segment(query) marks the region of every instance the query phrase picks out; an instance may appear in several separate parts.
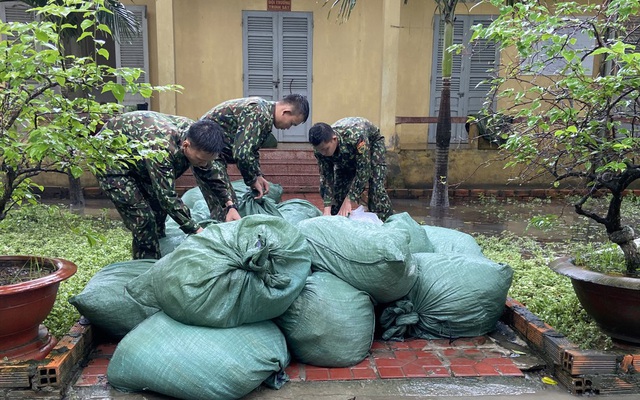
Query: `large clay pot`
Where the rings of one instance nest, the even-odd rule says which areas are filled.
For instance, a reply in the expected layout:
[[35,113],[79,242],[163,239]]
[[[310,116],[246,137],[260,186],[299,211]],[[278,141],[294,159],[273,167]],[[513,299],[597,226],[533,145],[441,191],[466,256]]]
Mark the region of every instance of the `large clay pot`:
[[0,286],[0,358],[6,357],[11,360],[39,360],[45,358],[58,341],[49,333],[47,328],[41,324],[50,312],[52,308],[58,291],[59,283],[73,275],[77,269],[76,265],[69,261],[61,259],[30,256],[0,256],[0,268],[23,265],[35,262],[42,267],[55,271],[50,274],[25,282],[10,285]]
[[640,279],[621,276],[613,276],[588,270],[575,266],[567,256],[551,261],[550,268],[556,272],[570,278],[576,294],[585,311],[593,318],[602,332],[614,339],[640,346]]

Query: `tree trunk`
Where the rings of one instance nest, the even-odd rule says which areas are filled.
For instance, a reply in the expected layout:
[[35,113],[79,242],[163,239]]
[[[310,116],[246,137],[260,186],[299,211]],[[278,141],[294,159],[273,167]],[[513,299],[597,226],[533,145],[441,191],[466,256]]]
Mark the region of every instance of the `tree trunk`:
[[623,226],[622,229],[615,232],[609,233],[608,237],[613,242],[619,245],[624,255],[627,275],[634,276],[638,276],[638,270],[640,267],[640,254],[637,246],[634,240],[634,232],[632,228],[628,226]]
[[445,20],[443,42],[442,69],[442,86],[436,134],[436,154],[433,184],[433,191],[430,204],[431,207],[449,208],[448,187],[448,159],[451,136],[450,86],[453,61],[452,54],[447,50],[453,43],[453,15],[444,14]]
[[70,208],[71,211],[82,214],[84,211],[85,205],[85,201],[84,197],[81,183],[80,178],[76,178],[70,173],[68,173],[69,190]]

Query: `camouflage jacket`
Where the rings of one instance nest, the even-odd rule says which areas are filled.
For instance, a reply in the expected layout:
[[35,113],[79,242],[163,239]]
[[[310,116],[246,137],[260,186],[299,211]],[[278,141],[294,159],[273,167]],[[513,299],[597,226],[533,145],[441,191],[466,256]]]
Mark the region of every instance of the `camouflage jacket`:
[[173,220],[178,224],[185,233],[194,233],[200,226],[191,218],[189,209],[182,201],[176,191],[175,182],[187,169],[192,168],[193,173],[202,191],[209,208],[213,211],[216,204],[216,198],[223,204],[232,199],[225,181],[220,174],[216,174],[211,165],[203,168],[192,166],[180,148],[190,126],[194,121],[188,118],[148,111],[134,111],[117,116],[106,123],[103,129],[107,129],[124,134],[130,141],[145,142],[149,151],[165,153],[158,157],[157,155],[128,160],[121,166],[109,169],[103,174],[112,176],[125,175],[133,178],[141,184],[149,188],[151,193],[158,199],[162,207]]
[[262,175],[259,159],[259,150],[273,129],[275,113],[275,102],[256,97],[250,97],[231,100],[221,103],[203,115],[200,119],[209,119],[218,123],[226,131],[225,146],[222,155],[226,163],[236,163],[244,181],[249,186],[255,182],[258,176]]
[[319,165],[320,175],[320,191],[323,195],[323,202],[325,206],[331,205],[333,200],[335,180],[335,170],[351,171],[355,176],[349,188],[348,197],[354,202],[359,200],[371,176],[371,164],[377,162],[378,155],[374,154],[374,158],[372,161],[372,150],[376,148],[384,148],[384,138],[381,134],[379,128],[366,119],[358,117],[348,117],[335,122],[332,127],[338,139],[338,143],[335,153],[329,157],[324,156],[317,152],[314,153]]

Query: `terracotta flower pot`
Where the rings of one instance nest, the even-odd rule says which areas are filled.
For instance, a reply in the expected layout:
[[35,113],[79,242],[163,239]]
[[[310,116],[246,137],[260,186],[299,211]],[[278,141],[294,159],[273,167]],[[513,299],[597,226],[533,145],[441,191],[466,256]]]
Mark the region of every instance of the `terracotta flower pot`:
[[640,279],[621,276],[613,276],[588,270],[575,266],[567,256],[551,261],[550,268],[556,272],[570,278],[576,294],[585,311],[593,318],[602,332],[614,339],[640,346]]
[[20,266],[30,263],[35,262],[41,267],[50,269],[54,272],[36,279],[20,283],[0,286],[0,358],[6,357],[11,360],[37,360],[45,358],[57,341],[48,331],[48,329],[41,324],[50,312],[53,306],[58,291],[59,283],[73,275],[77,269],[76,265],[67,260],[32,256],[0,256],[0,268]]

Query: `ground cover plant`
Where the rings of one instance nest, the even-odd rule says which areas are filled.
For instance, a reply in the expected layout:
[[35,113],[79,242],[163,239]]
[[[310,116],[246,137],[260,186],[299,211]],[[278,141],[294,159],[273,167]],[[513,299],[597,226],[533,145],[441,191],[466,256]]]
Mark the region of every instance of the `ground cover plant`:
[[70,297],[80,292],[92,276],[103,267],[112,263],[130,259],[130,234],[123,226],[121,222],[110,219],[103,215],[98,217],[76,215],[59,206],[29,205],[15,210],[4,220],[0,221],[0,254],[23,255],[35,255],[47,257],[56,257],[66,259],[76,264],[78,268],[76,274],[61,283],[53,310],[44,322],[54,336],[61,338],[79,318],[78,311],[67,301]]
[[[77,310],[68,303],[68,299],[82,290],[90,278],[99,270],[109,264],[130,259],[130,234],[119,221],[108,218],[106,211],[99,216],[81,216],[68,212],[64,207],[40,205],[26,205],[0,223],[0,254],[35,254],[48,257],[59,257],[67,259],[77,264],[79,270],[73,277],[62,283],[54,308],[45,323],[54,335],[61,337],[80,318]],[[509,296],[526,305],[531,311],[582,348],[604,350],[612,346],[610,339],[600,333],[595,324],[581,308],[568,279],[555,273],[547,267],[548,262],[559,255],[583,253],[587,247],[593,248],[606,241],[581,232],[591,232],[584,227],[589,223],[585,217],[584,224],[573,224],[578,236],[582,235],[583,241],[574,240],[555,242],[538,241],[524,234],[517,236],[513,233],[505,232],[499,235],[474,235],[487,257],[497,262],[508,263],[514,270],[514,278]],[[546,204],[547,200],[519,202],[487,198],[479,201],[477,205],[489,214],[499,214],[501,220],[520,220],[536,213],[539,205]],[[630,208],[635,205],[635,211],[630,214],[640,221],[639,197],[631,197],[627,203]]]

